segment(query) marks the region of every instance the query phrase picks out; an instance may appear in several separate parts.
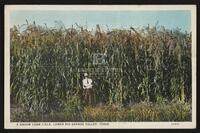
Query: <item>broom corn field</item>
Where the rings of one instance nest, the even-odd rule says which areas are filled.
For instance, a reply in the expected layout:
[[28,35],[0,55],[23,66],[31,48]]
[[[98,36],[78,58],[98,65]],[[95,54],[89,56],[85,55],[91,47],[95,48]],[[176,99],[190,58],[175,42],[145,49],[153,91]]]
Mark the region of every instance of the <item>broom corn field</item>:
[[[71,27],[48,28],[47,26],[36,25],[36,23],[30,23],[28,22],[20,27],[25,27],[23,32],[19,26],[13,26],[10,30],[10,48],[11,54],[10,61],[11,113],[11,120],[14,121],[191,121],[191,98],[192,94],[191,65],[191,33],[183,32],[178,29],[170,30],[160,26],[138,28],[103,30],[98,24],[95,30],[90,30],[76,24]],[[93,81],[93,106],[84,106],[82,81],[84,72],[89,74]],[[94,54],[98,53],[106,55],[104,64],[94,64]],[[11,112],[16,108],[18,109],[18,113]]]

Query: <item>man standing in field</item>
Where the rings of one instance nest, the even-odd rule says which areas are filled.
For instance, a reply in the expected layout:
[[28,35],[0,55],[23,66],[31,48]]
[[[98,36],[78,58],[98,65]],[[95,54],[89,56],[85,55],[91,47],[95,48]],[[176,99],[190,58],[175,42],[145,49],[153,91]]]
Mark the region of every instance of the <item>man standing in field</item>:
[[92,101],[92,79],[88,78],[88,74],[86,73],[84,73],[84,78],[82,82],[83,82],[84,96],[85,103],[91,105],[92,103],[91,99]]

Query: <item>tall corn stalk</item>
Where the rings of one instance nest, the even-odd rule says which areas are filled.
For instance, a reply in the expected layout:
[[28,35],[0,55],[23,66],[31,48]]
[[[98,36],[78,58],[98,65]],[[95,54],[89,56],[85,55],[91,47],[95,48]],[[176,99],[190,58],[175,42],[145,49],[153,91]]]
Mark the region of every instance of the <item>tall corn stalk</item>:
[[[68,29],[52,29],[34,24],[28,24],[26,30],[22,32],[15,25],[11,30],[11,79],[11,99],[16,102],[25,109],[31,112],[48,112],[61,111],[67,108],[67,106],[79,107],[80,110],[82,106],[83,92],[82,85],[83,73],[82,69],[90,75],[94,82],[94,100],[96,104],[100,102],[104,103],[125,105],[142,101],[153,102],[158,102],[160,98],[169,101],[176,99],[183,101],[189,100],[191,97],[191,33],[183,33],[177,30],[174,31],[155,27],[135,30],[132,26],[129,30],[124,30],[116,29],[112,31],[102,31],[98,25],[94,33],[82,27],[75,27],[73,26]],[[96,53],[107,53],[106,65],[94,65],[92,55]],[[90,67],[95,70],[98,68],[106,70],[102,72],[93,71],[89,71]],[[112,69],[118,70],[114,73]]]

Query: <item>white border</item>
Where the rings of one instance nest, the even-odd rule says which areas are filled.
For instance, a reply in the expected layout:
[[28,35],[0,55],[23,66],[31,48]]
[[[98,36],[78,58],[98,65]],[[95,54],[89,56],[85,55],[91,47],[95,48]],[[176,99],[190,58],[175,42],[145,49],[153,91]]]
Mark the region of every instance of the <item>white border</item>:
[[[78,129],[76,128],[83,129],[116,129],[120,128],[131,129],[167,129],[165,128],[174,129],[183,129],[196,128],[196,5],[67,5],[63,6],[59,5],[5,5],[5,31],[4,38],[5,36],[4,53],[4,80],[5,87],[4,90],[4,101],[5,99],[4,106],[4,124],[6,129]],[[125,11],[149,11],[172,10],[187,10],[191,11],[191,15],[192,37],[192,122],[106,122],[110,125],[101,125],[100,126],[101,122],[60,122],[65,125],[57,126],[58,122],[23,122],[19,123],[15,122],[10,122],[10,38],[10,18],[11,12],[17,11],[21,11],[32,10],[39,10],[43,11],[47,10],[56,11],[85,11]],[[72,125],[73,123],[75,124],[80,123],[84,124],[82,126]],[[86,124],[96,124],[91,126]],[[41,126],[34,125],[39,123]],[[25,126],[26,124],[30,124],[29,126]]]

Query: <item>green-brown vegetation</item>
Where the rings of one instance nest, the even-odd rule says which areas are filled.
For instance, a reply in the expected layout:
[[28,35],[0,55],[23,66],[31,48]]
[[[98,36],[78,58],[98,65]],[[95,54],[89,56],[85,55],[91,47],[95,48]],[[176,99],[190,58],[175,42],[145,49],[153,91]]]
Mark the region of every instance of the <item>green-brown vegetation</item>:
[[[11,33],[11,43],[10,47],[11,55],[10,59],[11,87],[11,106],[16,105],[23,110],[24,117],[22,118],[16,114],[11,118],[16,118],[12,121],[26,121],[38,119],[34,121],[42,121],[44,117],[34,117],[37,116],[49,116],[46,120],[55,121],[138,121],[189,121],[191,118],[190,108],[191,100],[191,33],[184,33],[179,30],[170,30],[163,27],[145,27],[142,29],[123,29],[103,30],[97,25],[96,30],[92,32],[84,28],[77,25],[67,29],[63,27],[56,29],[49,28],[37,25],[35,23],[31,24],[27,22],[25,30],[21,32],[19,27],[15,26],[10,29]],[[83,72],[87,72],[94,82],[94,88],[93,107],[85,107],[83,102],[82,75]],[[106,63],[102,65],[97,65],[93,64],[93,53],[106,53]],[[96,72],[96,68],[100,68],[102,72]],[[111,111],[115,105],[117,106],[116,110]],[[147,105],[141,104],[141,102],[147,103]]]

